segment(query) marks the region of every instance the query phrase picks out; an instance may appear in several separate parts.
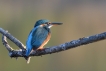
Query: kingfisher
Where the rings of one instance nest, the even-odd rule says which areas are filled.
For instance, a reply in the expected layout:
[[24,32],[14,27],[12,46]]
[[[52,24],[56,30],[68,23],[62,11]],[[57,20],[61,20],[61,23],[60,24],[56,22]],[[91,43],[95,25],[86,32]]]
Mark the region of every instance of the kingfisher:
[[55,25],[60,25],[63,23],[53,22],[49,22],[51,21],[44,19],[40,19],[42,20],[38,20],[35,24],[34,27],[29,34],[29,35],[26,42],[26,54],[24,54],[28,57],[33,49],[34,51],[37,50],[42,50],[45,44],[46,45],[50,39],[51,35],[51,33],[50,28]]

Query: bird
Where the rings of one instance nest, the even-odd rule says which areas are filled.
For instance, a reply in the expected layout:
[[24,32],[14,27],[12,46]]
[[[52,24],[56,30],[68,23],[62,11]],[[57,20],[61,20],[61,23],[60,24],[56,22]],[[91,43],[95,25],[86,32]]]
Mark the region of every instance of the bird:
[[46,45],[50,39],[51,37],[51,33],[50,28],[53,26],[57,25],[61,25],[63,23],[55,22],[50,22],[49,20],[45,19],[41,19],[37,21],[36,22],[33,29],[31,30],[28,36],[26,43],[26,54],[24,54],[28,57],[33,49],[34,51],[39,50],[40,50],[44,49],[44,45]]

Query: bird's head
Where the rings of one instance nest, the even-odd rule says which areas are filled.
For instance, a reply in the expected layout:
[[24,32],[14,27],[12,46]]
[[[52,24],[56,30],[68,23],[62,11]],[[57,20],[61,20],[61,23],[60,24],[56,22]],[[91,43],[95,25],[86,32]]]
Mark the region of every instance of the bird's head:
[[45,26],[49,28],[50,28],[55,25],[61,25],[63,23],[53,22],[49,22],[51,21],[44,19],[40,19],[42,20],[38,20],[35,24],[34,27],[39,26]]

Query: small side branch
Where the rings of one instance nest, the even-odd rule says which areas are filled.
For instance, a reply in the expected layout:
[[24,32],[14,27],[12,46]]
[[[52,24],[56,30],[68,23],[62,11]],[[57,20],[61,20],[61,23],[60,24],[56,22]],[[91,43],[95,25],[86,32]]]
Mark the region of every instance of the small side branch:
[[5,36],[3,34],[2,39],[3,45],[6,47],[9,52],[12,52],[13,50],[8,43]]
[[[54,53],[66,50],[77,47],[83,45],[84,45],[95,42],[106,39],[106,32],[103,33],[99,34],[97,34],[92,36],[80,38],[77,40],[75,40],[61,44],[60,45],[47,48],[44,48],[44,50],[38,51],[34,51],[29,55],[32,56],[41,56],[42,55]],[[25,48],[22,47],[25,47],[20,41],[15,38],[15,39],[14,41],[12,37],[14,37],[5,31],[6,30],[0,29],[0,32],[4,35],[2,41],[5,46],[9,52],[11,58],[12,57],[25,57],[25,51],[26,53]],[[14,42],[20,49],[19,50],[15,50],[10,47],[6,39],[7,36],[12,42]],[[18,44],[20,45],[17,45]]]
[[[15,50],[8,43],[5,35],[5,36],[4,35],[2,36],[2,41],[4,46],[6,47],[7,50],[8,50],[10,57],[12,57],[12,55],[14,54],[14,57],[18,57],[20,55],[20,56],[23,56],[24,52],[25,52],[25,50],[22,51],[22,49],[19,49],[19,50]],[[17,55],[18,55],[18,56]]]

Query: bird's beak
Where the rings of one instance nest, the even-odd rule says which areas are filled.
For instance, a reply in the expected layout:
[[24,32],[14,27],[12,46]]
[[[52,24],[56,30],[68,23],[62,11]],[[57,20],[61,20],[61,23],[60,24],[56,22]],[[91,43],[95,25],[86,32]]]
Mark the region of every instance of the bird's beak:
[[55,26],[56,25],[62,25],[64,23],[52,22],[51,25]]
[[50,22],[48,28],[51,28],[52,26],[64,24],[62,23],[52,22],[51,24]]

